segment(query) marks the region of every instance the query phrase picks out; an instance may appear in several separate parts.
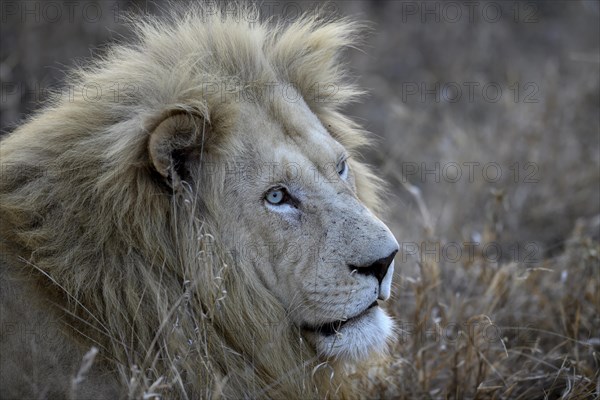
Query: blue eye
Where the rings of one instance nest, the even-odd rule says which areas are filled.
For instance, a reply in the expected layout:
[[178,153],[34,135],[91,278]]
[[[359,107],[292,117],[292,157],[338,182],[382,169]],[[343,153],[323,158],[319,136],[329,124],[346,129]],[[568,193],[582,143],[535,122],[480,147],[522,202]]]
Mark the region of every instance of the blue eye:
[[285,197],[285,194],[283,189],[274,189],[270,191],[269,191],[266,196],[265,198],[269,203],[274,205],[278,205],[282,203]]
[[339,176],[343,179],[346,179],[348,171],[348,167],[347,162],[348,161],[344,160],[338,164],[337,168],[337,172]]

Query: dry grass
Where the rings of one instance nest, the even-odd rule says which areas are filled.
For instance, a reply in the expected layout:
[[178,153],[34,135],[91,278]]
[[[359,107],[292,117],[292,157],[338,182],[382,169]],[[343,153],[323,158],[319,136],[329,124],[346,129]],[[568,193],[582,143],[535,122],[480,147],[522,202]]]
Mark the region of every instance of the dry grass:
[[[419,16],[409,16],[400,24],[403,2],[390,2],[385,12],[355,2],[353,7],[378,24],[366,55],[356,53],[353,60],[359,67],[363,85],[371,89],[371,100],[353,109],[380,138],[381,146],[369,155],[391,186],[389,221],[405,252],[397,257],[398,282],[390,309],[399,323],[399,337],[389,358],[356,378],[370,388],[375,398],[597,398],[600,394],[600,123],[598,119],[600,50],[597,34],[599,19],[597,2],[539,2],[535,22],[525,24],[506,17],[490,24],[481,18],[457,23],[422,21]],[[463,98],[458,102],[436,101],[433,96],[407,95],[402,90],[415,83],[431,90],[437,84],[456,83],[463,88]],[[496,83],[505,90],[498,102],[490,102],[476,91],[472,102],[466,99],[465,82]],[[522,87],[529,82],[539,89],[531,104],[514,98],[510,87]],[[482,167],[496,162],[503,176],[483,176]],[[462,167],[463,177],[454,181],[453,171],[441,172],[453,162]],[[425,169],[434,170],[437,162],[440,176],[421,174]],[[469,162],[476,162],[472,181],[467,175]],[[501,3],[506,16],[515,4]]]

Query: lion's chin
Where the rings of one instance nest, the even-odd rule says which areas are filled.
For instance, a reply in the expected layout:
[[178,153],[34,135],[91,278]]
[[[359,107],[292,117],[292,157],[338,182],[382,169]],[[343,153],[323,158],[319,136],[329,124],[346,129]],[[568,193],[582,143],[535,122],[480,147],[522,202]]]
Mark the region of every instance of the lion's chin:
[[317,331],[308,333],[308,339],[312,342],[316,349],[319,356],[325,358],[333,358],[342,360],[353,361],[363,360],[374,354],[380,354],[386,351],[388,341],[391,337],[393,333],[393,320],[379,307],[374,307],[369,309],[359,317],[354,318],[343,325],[333,334],[326,334]]

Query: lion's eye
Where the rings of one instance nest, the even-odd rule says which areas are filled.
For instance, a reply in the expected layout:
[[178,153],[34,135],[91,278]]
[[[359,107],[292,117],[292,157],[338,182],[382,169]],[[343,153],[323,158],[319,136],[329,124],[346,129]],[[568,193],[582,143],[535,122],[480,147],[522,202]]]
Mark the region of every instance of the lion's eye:
[[337,167],[337,172],[340,177],[345,180],[347,178],[348,170],[348,165],[346,160],[344,160],[340,162]]
[[277,205],[281,204],[284,200],[286,196],[285,197],[285,193],[284,189],[273,189],[266,194],[265,198],[270,204]]

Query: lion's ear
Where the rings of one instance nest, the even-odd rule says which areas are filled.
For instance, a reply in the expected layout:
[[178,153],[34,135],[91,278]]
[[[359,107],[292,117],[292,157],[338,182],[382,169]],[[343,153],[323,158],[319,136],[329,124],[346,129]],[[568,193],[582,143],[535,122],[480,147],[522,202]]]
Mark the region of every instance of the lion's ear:
[[192,167],[199,159],[202,149],[202,142],[207,126],[205,119],[186,113],[169,113],[150,129],[150,136],[148,144],[148,152],[152,166],[170,187],[175,190],[180,189],[182,181],[190,182],[191,178]]

